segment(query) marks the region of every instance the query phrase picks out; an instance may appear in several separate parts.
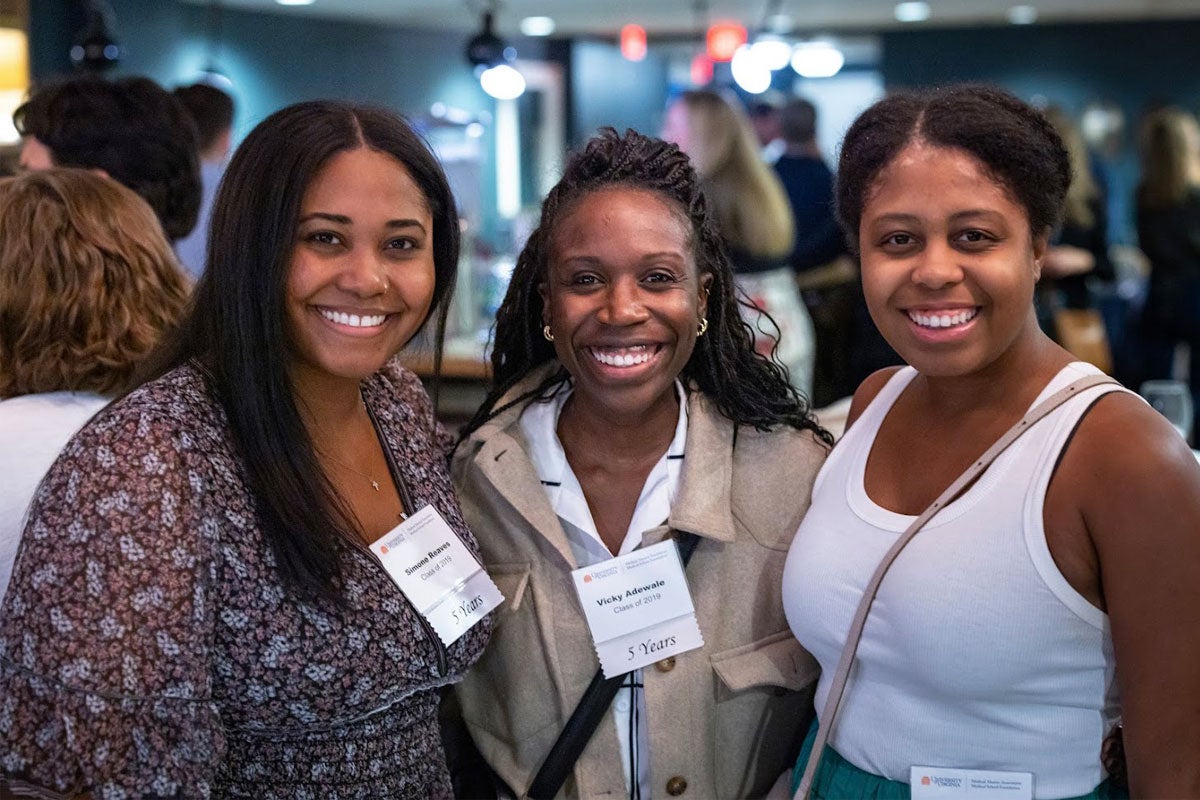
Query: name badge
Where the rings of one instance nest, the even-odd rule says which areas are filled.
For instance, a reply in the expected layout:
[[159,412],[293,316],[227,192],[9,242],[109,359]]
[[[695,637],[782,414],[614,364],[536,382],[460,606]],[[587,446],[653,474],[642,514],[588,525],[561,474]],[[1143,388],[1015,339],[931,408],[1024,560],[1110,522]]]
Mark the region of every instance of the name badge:
[[641,668],[664,658],[704,646],[677,546],[668,540],[595,565],[574,570],[572,574],[604,675],[608,678]]
[[433,506],[427,505],[369,546],[388,574],[420,614],[425,617],[444,644],[449,646],[504,601],[503,596],[481,565]]
[[1033,790],[1033,773],[960,769],[933,767],[913,766],[910,770],[910,784],[912,800],[958,800],[962,798],[977,800],[1032,800]]

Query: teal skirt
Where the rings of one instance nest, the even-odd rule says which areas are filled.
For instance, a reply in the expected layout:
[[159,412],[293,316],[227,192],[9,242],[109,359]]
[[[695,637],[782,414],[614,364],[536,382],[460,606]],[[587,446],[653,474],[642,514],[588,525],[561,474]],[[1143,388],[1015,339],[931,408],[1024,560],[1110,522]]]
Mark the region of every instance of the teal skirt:
[[[846,760],[831,747],[827,746],[817,770],[810,800],[910,800],[911,794],[907,783],[889,780],[861,770]],[[797,791],[817,734],[818,723],[814,720],[802,747],[793,775],[792,796]],[[1128,790],[1113,786],[1106,780],[1088,794],[1069,800],[1129,800]]]

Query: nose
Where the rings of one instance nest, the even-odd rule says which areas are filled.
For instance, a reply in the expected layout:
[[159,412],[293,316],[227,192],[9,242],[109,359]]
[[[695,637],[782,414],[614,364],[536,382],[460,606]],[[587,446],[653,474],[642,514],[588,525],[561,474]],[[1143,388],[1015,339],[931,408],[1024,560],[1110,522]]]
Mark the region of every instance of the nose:
[[641,296],[641,290],[636,279],[632,277],[624,277],[609,283],[597,316],[602,324],[614,326],[625,326],[637,324],[648,319],[649,314]]
[[347,253],[341,264],[337,283],[340,288],[359,297],[370,297],[382,294],[388,290],[389,284],[387,265],[382,255],[375,248],[366,246],[355,246]]
[[941,289],[955,284],[963,280],[963,270],[959,260],[959,254],[945,242],[932,241],[921,250],[911,274],[911,281],[929,289]]

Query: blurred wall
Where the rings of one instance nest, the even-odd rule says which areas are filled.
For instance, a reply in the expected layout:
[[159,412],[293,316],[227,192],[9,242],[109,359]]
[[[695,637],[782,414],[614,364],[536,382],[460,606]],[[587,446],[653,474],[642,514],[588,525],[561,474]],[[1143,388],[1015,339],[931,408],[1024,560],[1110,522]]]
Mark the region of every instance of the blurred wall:
[[1171,102],[1196,112],[1200,109],[1200,21],[1179,20],[1112,24],[1015,26],[972,29],[908,29],[884,33],[881,71],[888,88],[935,85],[958,81],[988,82],[1002,85],[1030,102],[1060,105],[1077,120],[1086,103],[1101,100],[1114,102],[1123,109],[1127,126],[1119,153],[1105,159],[1111,198],[1110,239],[1130,243],[1136,240],[1130,203],[1139,175],[1136,147],[1136,131],[1139,118],[1148,106]]
[[[115,14],[115,37],[123,48],[120,62],[110,76],[145,75],[168,87],[195,82],[211,62],[232,81],[237,108],[234,130],[235,143],[267,115],[290,103],[317,98],[337,98],[381,104],[415,119],[427,114],[434,101],[475,114],[493,114],[496,102],[483,92],[463,54],[470,33],[443,32],[334,20],[283,12],[221,11],[219,44],[213,50],[208,41],[208,8],[174,0],[108,0]],[[31,10],[31,70],[35,83],[72,73],[68,51],[85,24],[78,0],[35,0]],[[493,131],[489,126],[482,139],[479,195],[485,236],[497,236]],[[522,39],[515,42],[523,59],[544,58],[554,46],[540,40]],[[463,14],[471,18],[476,15],[464,6]]]
[[568,141],[577,146],[590,138],[600,126],[611,126],[622,132],[627,128],[633,128],[647,134],[658,135],[667,93],[667,61],[652,50],[641,62],[632,62],[624,59],[615,43],[581,40],[572,44],[570,78],[571,113]]

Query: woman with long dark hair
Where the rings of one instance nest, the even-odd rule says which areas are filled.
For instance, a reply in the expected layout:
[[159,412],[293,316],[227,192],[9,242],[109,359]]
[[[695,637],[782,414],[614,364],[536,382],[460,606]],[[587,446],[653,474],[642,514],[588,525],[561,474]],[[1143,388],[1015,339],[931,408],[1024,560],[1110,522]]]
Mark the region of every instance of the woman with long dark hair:
[[[778,365],[755,352],[752,333],[739,314],[732,272],[694,169],[677,146],[630,131],[622,136],[609,129],[590,141],[571,161],[543,204],[540,223],[520,255],[495,328],[492,390],[458,445],[453,471],[465,515],[479,539],[486,564],[506,595],[493,644],[459,689],[465,722],[487,762],[513,792],[582,797],[696,794],[700,797],[757,796],[767,791],[785,770],[811,712],[812,661],[787,632],[778,591],[784,552],[808,501],[812,479],[831,442]],[[597,670],[597,654],[569,572],[594,565],[593,575],[609,575],[608,561],[667,540],[694,554],[684,565],[703,647],[657,657],[640,669],[606,673],[615,696],[589,705],[600,717],[593,727],[567,722]],[[577,759],[557,755],[536,782],[539,768],[568,726],[567,740],[590,742]]]
[[447,797],[451,790],[436,718],[439,688],[456,680],[484,647],[487,619],[447,645],[368,549],[407,516],[432,506],[467,548],[474,548],[450,486],[428,399],[417,379],[392,358],[435,312],[441,325],[458,258],[456,206],[443,173],[427,146],[403,120],[385,111],[335,102],[307,102],[273,113],[250,134],[232,159],[216,200],[208,264],[180,333],[164,349],[153,377],[79,432],[50,472],[35,500],[0,625],[0,765],[12,781],[93,796],[398,797]]

